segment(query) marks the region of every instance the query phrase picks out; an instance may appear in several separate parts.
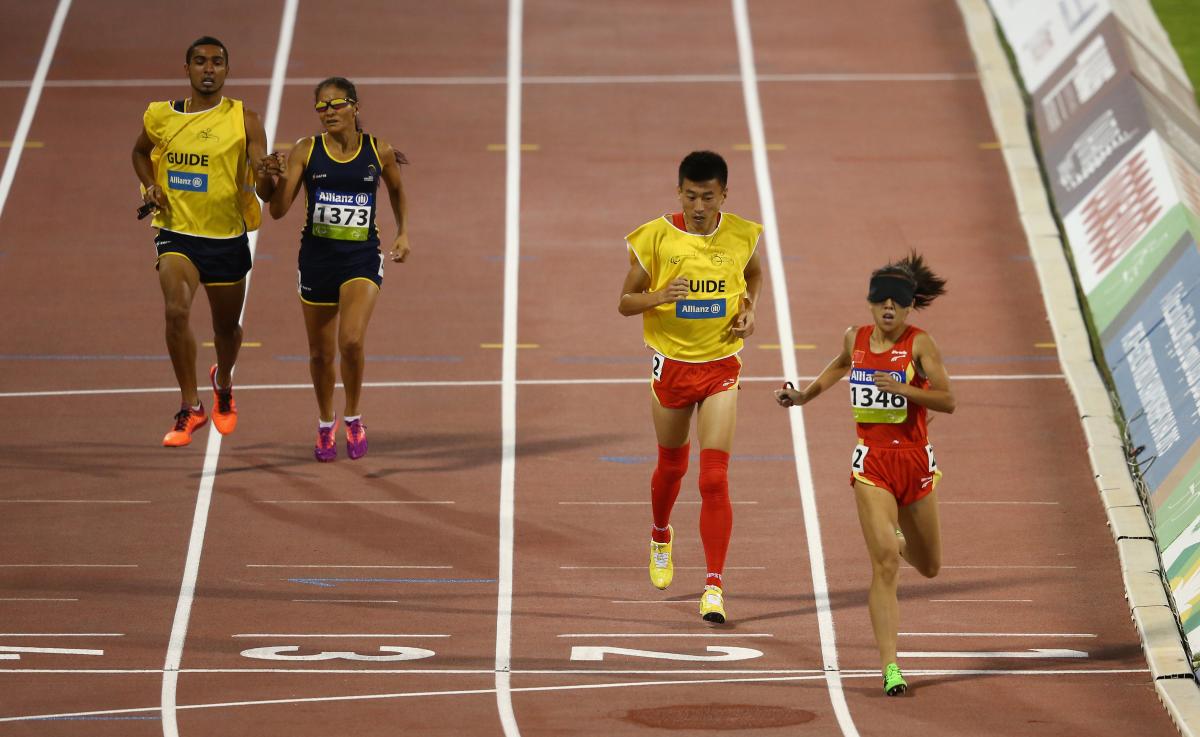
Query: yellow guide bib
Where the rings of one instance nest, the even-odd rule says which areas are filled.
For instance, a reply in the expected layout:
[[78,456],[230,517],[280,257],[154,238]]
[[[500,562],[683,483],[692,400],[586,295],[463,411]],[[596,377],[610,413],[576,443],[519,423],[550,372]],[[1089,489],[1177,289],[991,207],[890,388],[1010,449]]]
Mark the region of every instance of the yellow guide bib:
[[261,220],[261,210],[254,193],[254,176],[247,160],[245,124],[242,101],[223,98],[214,108],[196,113],[178,112],[171,101],[150,103],[143,117],[145,131],[155,147],[151,154],[157,184],[167,196],[170,210],[157,212],[152,226],[186,234],[210,238],[232,238],[259,227]]
[[683,277],[689,280],[689,294],[684,300],[657,306],[643,313],[644,340],[647,345],[667,358],[696,363],[717,360],[737,353],[743,348],[743,340],[730,335],[729,329],[740,307],[741,298],[746,290],[744,271],[755,250],[762,231],[761,225],[729,213],[722,213],[717,228],[710,235],[697,235],[678,228],[667,215],[651,221],[626,236],[631,265],[638,262],[650,277],[649,291],[659,291],[675,278]]

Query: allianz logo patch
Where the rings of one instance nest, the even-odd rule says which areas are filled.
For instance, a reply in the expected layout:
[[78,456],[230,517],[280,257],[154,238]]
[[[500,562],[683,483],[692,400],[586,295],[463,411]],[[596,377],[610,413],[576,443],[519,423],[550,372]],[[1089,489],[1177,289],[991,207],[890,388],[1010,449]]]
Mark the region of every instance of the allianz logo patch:
[[207,192],[208,175],[203,173],[183,172],[179,172],[168,170],[168,186],[170,189],[201,192]]
[[348,193],[319,189],[316,194],[316,200],[317,204],[324,204],[348,206],[367,206],[371,204],[374,195],[367,193]]
[[683,300],[676,303],[676,317],[686,319],[706,319],[726,317],[726,299],[715,299],[713,300]]

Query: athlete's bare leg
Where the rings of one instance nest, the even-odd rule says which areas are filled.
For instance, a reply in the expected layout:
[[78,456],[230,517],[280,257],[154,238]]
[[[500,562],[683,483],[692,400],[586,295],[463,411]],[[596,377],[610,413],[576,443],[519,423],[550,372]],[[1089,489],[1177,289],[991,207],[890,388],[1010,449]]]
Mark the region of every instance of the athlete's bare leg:
[[917,502],[899,509],[899,526],[904,534],[905,542],[904,559],[909,563],[922,575],[928,578],[935,577],[940,570],[942,556],[939,515],[937,501],[937,492],[934,490]]
[[737,389],[729,389],[707,397],[698,406],[697,433],[701,449],[713,449],[731,453],[736,424],[737,408]]
[[334,365],[337,343],[337,330],[338,306],[314,305],[302,302],[302,307],[308,340],[310,356],[309,366],[318,405],[320,420],[328,422],[334,420],[333,397],[336,378]]
[[900,562],[900,542],[896,534],[898,513],[896,500],[888,490],[855,481],[854,488],[859,520],[871,560],[872,576],[868,599],[869,613],[883,668],[896,661],[896,645],[899,622],[897,591]]
[[214,343],[218,366],[216,378],[219,387],[229,387],[232,383],[232,373],[243,339],[243,331],[240,322],[246,291],[246,280],[244,279],[234,284],[205,286],[211,309],[214,335]]
[[182,401],[189,406],[195,406],[199,403],[196,375],[196,342],[190,326],[190,309],[199,286],[199,274],[192,262],[182,255],[169,253],[160,257],[158,263],[158,274],[165,305],[165,341],[180,390]]
[[667,448],[679,448],[689,441],[691,419],[695,405],[679,409],[671,409],[661,406],[652,392],[650,402],[653,421],[658,445]]
[[341,374],[345,392],[345,407],[344,416],[356,416],[360,414],[359,406],[365,366],[365,333],[379,294],[379,287],[371,281],[364,279],[354,279],[342,285],[339,292],[340,314],[337,339],[341,362]]

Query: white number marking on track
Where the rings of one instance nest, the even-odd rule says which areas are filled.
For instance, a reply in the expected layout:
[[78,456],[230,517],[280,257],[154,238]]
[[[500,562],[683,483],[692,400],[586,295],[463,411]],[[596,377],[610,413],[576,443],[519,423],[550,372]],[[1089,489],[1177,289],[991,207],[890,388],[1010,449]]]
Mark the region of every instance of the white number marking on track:
[[382,654],[364,654],[347,651],[323,651],[319,653],[304,655],[296,654],[299,650],[299,646],[268,646],[248,649],[241,652],[244,657],[267,660],[298,661],[347,660],[357,661],[390,662],[425,659],[436,655],[434,651],[422,648],[384,645],[377,648]]
[[15,646],[0,646],[0,660],[19,660],[22,654],[44,654],[100,656],[104,654],[104,650],[92,649],[54,648]]
[[603,646],[576,646],[571,649],[571,661],[603,661],[606,655],[624,655],[634,657],[681,661],[694,661],[717,662],[747,660],[761,657],[764,653],[755,649],[742,647],[710,646],[706,648],[711,655],[700,655]]

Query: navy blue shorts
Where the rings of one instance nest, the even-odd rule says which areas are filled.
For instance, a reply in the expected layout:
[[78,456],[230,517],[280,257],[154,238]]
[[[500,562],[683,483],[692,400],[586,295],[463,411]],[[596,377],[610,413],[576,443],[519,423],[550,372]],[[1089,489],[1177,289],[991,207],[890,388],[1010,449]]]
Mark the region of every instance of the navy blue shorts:
[[155,238],[155,243],[158,259],[169,253],[182,255],[192,263],[198,271],[200,282],[205,285],[218,286],[235,284],[242,281],[251,268],[252,263],[247,234],[227,239],[206,238],[160,229]]
[[302,247],[299,257],[298,292],[301,300],[307,304],[333,306],[339,304],[339,292],[343,284],[358,279],[368,280],[380,288],[383,280],[384,257],[378,249],[364,249],[360,251],[314,257]]

